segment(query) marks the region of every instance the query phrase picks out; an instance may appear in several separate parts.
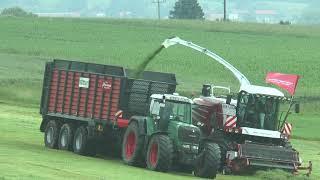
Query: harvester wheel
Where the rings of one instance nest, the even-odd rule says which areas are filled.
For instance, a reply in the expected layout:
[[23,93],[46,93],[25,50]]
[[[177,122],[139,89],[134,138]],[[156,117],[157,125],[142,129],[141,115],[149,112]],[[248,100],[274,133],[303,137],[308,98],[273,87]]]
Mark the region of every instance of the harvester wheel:
[[139,166],[143,163],[143,159],[142,152],[144,144],[144,138],[141,136],[139,136],[139,127],[137,123],[135,122],[131,122],[126,130],[126,131],[123,137],[122,148],[122,158],[125,163],[126,164],[135,166]]
[[147,167],[152,170],[164,172],[168,171],[171,167],[173,159],[173,146],[172,142],[168,136],[166,135],[154,135],[151,139],[148,145],[146,160]]
[[289,149],[293,149],[293,147],[291,143],[290,142],[286,142],[284,146],[285,148]]
[[50,120],[47,124],[45,129],[44,140],[45,146],[51,148],[57,148],[58,143],[59,131],[60,128],[58,123],[54,120]]
[[220,161],[221,157],[220,153],[220,149],[218,145],[214,143],[205,143],[202,151],[197,158],[194,173],[195,176],[203,178],[215,178],[218,170],[219,170],[220,166]]
[[71,124],[66,123],[64,124],[63,124],[60,130],[58,144],[59,149],[64,150],[72,150],[73,142],[73,138],[74,130]]
[[73,149],[74,153],[82,155],[87,155],[88,151],[87,152],[88,146],[88,133],[85,127],[83,126],[79,126],[76,131],[74,136],[73,143]]

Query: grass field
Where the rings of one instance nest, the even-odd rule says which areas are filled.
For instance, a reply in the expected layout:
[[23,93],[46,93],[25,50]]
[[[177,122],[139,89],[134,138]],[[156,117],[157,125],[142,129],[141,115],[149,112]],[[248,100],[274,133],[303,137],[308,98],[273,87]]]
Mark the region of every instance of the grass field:
[[[38,18],[34,19],[16,18],[0,18],[0,178],[53,179],[66,178],[79,179],[140,179],[146,177],[150,179],[177,179],[194,178],[185,174],[180,175],[157,173],[142,169],[125,166],[117,159],[90,158],[44,148],[42,135],[39,131],[40,117],[38,113],[38,108],[40,100],[43,71],[45,62],[55,58],[62,58],[108,64],[119,65],[134,68],[159,46],[165,38],[176,36],[189,40],[215,51],[237,67],[242,72],[255,84],[263,85],[265,76],[268,71],[277,71],[287,73],[296,73],[302,75],[297,91],[297,96],[303,96],[302,112],[298,115],[293,114],[289,117],[294,123],[294,137],[293,142],[305,160],[314,160],[314,179],[320,179],[320,137],[317,133],[318,129],[318,117],[320,113],[320,77],[318,73],[320,66],[320,27],[316,27],[245,24],[204,22],[200,21],[174,21],[114,20],[78,19],[60,19]],[[159,54],[147,69],[151,70],[176,73],[179,83],[178,92],[199,92],[203,83],[213,83],[221,85],[230,85],[235,92],[238,87],[238,83],[229,72],[203,55],[185,48],[177,46],[165,50]],[[219,176],[219,179],[254,179],[259,178],[268,179],[285,179],[288,174],[276,171],[270,172],[260,172],[252,177],[234,176]]]
[[[31,107],[23,107],[14,105],[0,104],[0,178],[9,179],[60,179],[64,178],[73,179],[130,179],[135,180],[146,179],[190,179],[195,178],[191,175],[178,173],[162,173],[154,172],[141,168],[137,168],[124,165],[118,159],[109,157],[99,158],[81,156],[68,152],[49,149],[44,147],[43,140],[43,134],[39,132],[39,124],[41,120],[38,114],[38,109]],[[314,173],[312,179],[320,178],[319,170],[320,154],[320,143],[316,141],[294,140],[294,144],[297,148],[302,150],[302,156],[304,160],[312,159],[314,162]],[[280,180],[287,179],[287,177],[292,178],[292,175],[284,172],[264,172],[262,171],[253,176],[225,176],[219,175],[218,179],[232,180],[245,179],[276,179]],[[302,175],[294,178],[297,179],[304,179]]]

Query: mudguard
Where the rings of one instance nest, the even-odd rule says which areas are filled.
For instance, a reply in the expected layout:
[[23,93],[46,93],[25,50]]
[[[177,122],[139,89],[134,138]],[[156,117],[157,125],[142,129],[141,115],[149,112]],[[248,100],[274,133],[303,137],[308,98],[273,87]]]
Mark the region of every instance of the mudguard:
[[147,130],[145,120],[146,122],[146,117],[144,116],[132,116],[129,120],[129,124],[134,121],[135,122],[137,122],[139,127],[139,135],[145,135],[147,134]]

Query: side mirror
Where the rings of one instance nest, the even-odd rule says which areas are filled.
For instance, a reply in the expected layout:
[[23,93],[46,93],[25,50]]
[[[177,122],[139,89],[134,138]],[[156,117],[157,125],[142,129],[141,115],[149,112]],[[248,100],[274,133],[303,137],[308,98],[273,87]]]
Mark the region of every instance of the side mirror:
[[210,84],[204,84],[202,90],[202,96],[206,97],[210,97],[211,93],[211,90],[212,88]]
[[232,99],[232,95],[227,95],[226,104],[230,104]]
[[300,113],[300,104],[296,103],[295,106],[295,113]]
[[165,96],[163,94],[162,100],[161,98],[160,103],[163,103],[161,104],[165,103]]

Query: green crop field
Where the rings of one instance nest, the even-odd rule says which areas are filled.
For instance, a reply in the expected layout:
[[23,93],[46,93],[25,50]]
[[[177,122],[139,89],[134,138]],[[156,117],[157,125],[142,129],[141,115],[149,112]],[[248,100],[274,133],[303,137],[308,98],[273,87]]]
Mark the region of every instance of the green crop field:
[[[313,179],[320,179],[320,137],[318,133],[320,109],[320,61],[320,27],[314,26],[290,26],[208,22],[200,21],[167,21],[135,20],[87,19],[15,18],[1,17],[0,22],[0,179],[59,179],[63,178],[80,179],[165,179],[177,179],[194,178],[190,175],[175,173],[164,174],[123,165],[119,159],[110,157],[94,158],[75,155],[69,152],[63,152],[45,148],[43,144],[43,136],[39,131],[41,118],[38,112],[41,93],[42,79],[45,62],[57,58],[116,65],[132,68],[136,67],[168,37],[177,36],[183,39],[192,41],[218,53],[245,74],[253,84],[264,85],[264,78],[267,72],[271,71],[298,74],[302,76],[297,89],[297,96],[301,98],[302,106],[300,114],[292,114],[289,118],[294,123],[293,138],[293,144],[300,152],[305,161],[312,160],[314,164]],[[148,66],[147,70],[176,73],[179,84],[178,91],[187,94],[200,92],[202,84],[207,83],[229,86],[236,92],[239,85],[236,79],[226,70],[222,66],[199,53],[181,46],[176,46],[162,51]],[[262,171],[252,176],[218,176],[219,179],[290,179],[292,175],[279,171],[266,172]],[[297,179],[304,177],[298,175]]]

